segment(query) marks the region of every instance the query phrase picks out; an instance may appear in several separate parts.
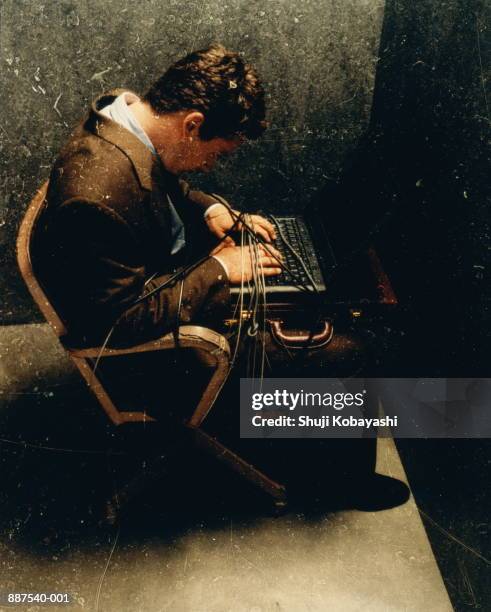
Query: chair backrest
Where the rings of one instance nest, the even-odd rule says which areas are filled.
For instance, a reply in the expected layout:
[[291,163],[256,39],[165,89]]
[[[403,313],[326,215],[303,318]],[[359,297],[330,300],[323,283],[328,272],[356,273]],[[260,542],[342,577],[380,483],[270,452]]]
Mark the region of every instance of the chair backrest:
[[59,337],[63,336],[66,332],[65,326],[50,302],[41,286],[37,280],[33,271],[31,260],[31,242],[33,230],[45,203],[48,186],[48,181],[46,181],[37,192],[30,203],[20,226],[17,241],[17,259],[19,268],[22,276],[35,302],[47,321],[51,326]]

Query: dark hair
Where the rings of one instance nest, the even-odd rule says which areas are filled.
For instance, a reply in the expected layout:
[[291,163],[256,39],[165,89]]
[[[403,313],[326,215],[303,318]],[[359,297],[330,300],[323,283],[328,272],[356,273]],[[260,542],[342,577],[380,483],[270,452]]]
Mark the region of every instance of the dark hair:
[[266,130],[264,91],[256,71],[241,58],[239,54],[228,50],[220,44],[214,44],[205,49],[193,52],[172,65],[159,80],[152,85],[143,97],[157,114],[161,114],[186,110],[196,110],[202,112],[205,118],[200,130],[200,137],[205,141],[216,137],[231,138],[236,135],[242,135],[249,139],[257,139]]

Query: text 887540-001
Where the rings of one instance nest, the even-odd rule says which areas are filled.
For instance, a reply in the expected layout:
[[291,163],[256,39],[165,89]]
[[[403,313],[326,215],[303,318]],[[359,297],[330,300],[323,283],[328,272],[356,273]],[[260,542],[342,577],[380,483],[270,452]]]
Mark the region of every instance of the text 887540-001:
[[0,595],[0,605],[14,606],[18,605],[33,604],[55,605],[64,604],[70,604],[72,601],[72,596],[68,593],[49,593],[27,592],[2,592]]

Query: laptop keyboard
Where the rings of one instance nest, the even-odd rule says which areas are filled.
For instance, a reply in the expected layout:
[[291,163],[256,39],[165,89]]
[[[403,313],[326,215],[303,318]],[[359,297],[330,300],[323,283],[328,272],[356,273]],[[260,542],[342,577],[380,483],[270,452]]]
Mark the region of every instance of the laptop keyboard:
[[[315,283],[318,290],[326,290],[320,266],[310,234],[303,220],[298,217],[275,217],[276,222],[281,230],[281,233],[301,259],[305,265]],[[265,278],[267,287],[306,286],[312,289],[312,282],[299,260],[283,241],[277,228],[277,237],[274,246],[283,254],[285,266],[292,272],[293,276],[284,270],[280,275]]]

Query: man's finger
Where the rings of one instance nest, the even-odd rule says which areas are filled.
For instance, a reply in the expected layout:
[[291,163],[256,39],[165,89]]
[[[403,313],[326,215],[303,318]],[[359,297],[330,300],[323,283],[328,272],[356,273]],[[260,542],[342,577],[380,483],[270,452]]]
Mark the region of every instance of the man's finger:
[[266,256],[275,257],[281,261],[283,261],[284,258],[280,252],[274,247],[270,245],[261,245],[260,248],[260,252]]
[[276,238],[276,230],[273,224],[263,217],[259,215],[252,215],[252,221],[256,226],[255,231],[259,234],[259,228],[263,229],[270,237],[272,239]]
[[281,274],[282,270],[281,268],[276,268],[266,267],[268,268],[263,268],[263,275],[266,277],[277,275]]
[[269,243],[272,239],[269,233],[262,227],[256,224],[255,229],[255,233],[265,240],[265,241]]
[[272,257],[263,256],[260,261],[261,265],[264,267],[273,267],[277,268],[278,266],[278,260]]

